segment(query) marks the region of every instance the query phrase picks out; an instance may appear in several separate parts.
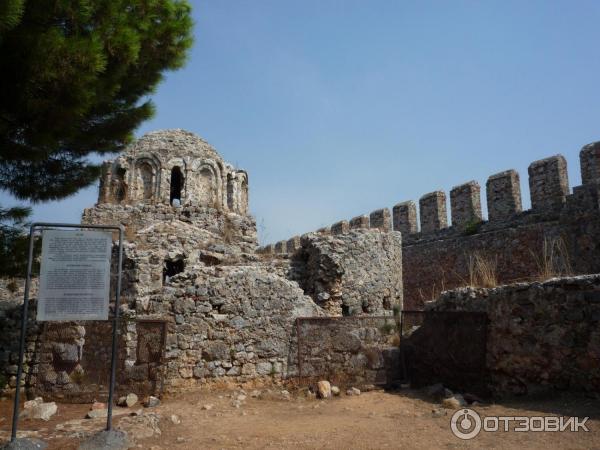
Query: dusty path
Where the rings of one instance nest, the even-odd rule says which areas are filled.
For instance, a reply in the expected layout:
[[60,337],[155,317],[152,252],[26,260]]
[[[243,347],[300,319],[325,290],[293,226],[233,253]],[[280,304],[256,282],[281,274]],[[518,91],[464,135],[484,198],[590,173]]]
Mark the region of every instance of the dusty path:
[[[464,441],[457,438],[450,432],[450,418],[453,412],[437,418],[431,411],[440,407],[412,391],[393,393],[378,391],[363,393],[359,396],[343,396],[327,400],[316,400],[298,392],[286,397],[279,388],[268,391],[237,390],[199,391],[165,399],[158,408],[144,408],[144,414],[159,413],[161,434],[139,439],[137,448],[153,449],[256,448],[348,448],[369,449],[392,448],[530,448],[538,449],[559,448],[600,448],[600,401],[577,396],[564,395],[550,400],[509,403],[474,407],[481,415],[524,416],[560,414],[592,417],[587,423],[590,432],[511,432],[481,433],[473,440]],[[102,419],[80,421],[88,407],[81,405],[59,405],[59,413],[48,422],[36,421],[24,421],[24,428],[38,430],[38,435],[48,440],[51,449],[76,449],[78,441],[77,426],[64,426],[69,420],[82,423],[79,436],[103,426]],[[0,401],[0,438],[5,438],[10,424],[9,403]],[[116,423],[123,419],[124,415],[116,418]]]

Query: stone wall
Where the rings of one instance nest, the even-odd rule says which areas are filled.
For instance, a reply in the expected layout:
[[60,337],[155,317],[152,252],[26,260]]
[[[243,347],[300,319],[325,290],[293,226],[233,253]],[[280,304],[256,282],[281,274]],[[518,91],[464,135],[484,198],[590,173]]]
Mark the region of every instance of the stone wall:
[[426,310],[445,311],[486,311],[488,316],[487,339],[487,366],[491,391],[497,395],[514,394],[526,394],[555,389],[567,389],[600,392],[600,275],[584,276],[554,279],[541,283],[520,283],[491,289],[473,288],[463,288],[443,293],[437,301],[427,304]]
[[[599,186],[591,175],[597,162],[596,143],[582,148],[580,159],[584,185],[575,187],[571,195],[568,184],[566,160],[559,155],[534,162],[528,167],[532,209],[522,212],[519,174],[513,170],[505,171],[489,177],[486,185],[489,220],[483,222],[480,210],[479,186],[471,182],[453,189],[451,195],[452,227],[432,227],[431,211],[424,216],[421,208],[421,232],[413,232],[405,227],[403,254],[404,301],[406,309],[421,309],[424,302],[435,298],[444,290],[467,285],[478,285],[477,274],[479,263],[491,267],[496,283],[543,279],[555,275],[600,273],[599,247],[595,244],[600,238]],[[444,223],[443,218],[435,223]]]
[[302,381],[324,379],[343,386],[369,384],[390,385],[401,379],[400,366],[400,357],[398,345],[398,317],[364,316],[354,317],[322,317],[299,319],[297,326],[299,338],[298,375]]
[[332,315],[387,314],[391,314],[394,307],[402,309],[402,256],[401,235],[397,232],[383,232],[378,229],[353,229],[344,234],[325,235],[316,233],[308,234],[301,239],[301,247],[291,256],[289,278],[296,281],[314,301]]
[[[295,358],[289,355],[294,346],[295,319],[299,317],[324,315],[322,310],[294,283],[271,273],[265,268],[252,266],[200,268],[174,277],[169,288],[152,296],[148,306],[136,305],[137,318],[163,318],[167,320],[167,330],[165,354],[165,386],[169,389],[177,389],[192,385],[196,382],[221,377],[229,377],[240,380],[264,376],[284,377],[295,370],[287,362],[295,363]],[[135,364],[129,363],[128,370],[135,371]]]
[[[402,233],[403,250],[402,265],[397,268],[403,271],[403,309],[421,309],[425,301],[436,298],[441,291],[475,283],[476,260],[491,268],[497,283],[542,279],[554,275],[600,273],[600,247],[596,245],[600,238],[600,143],[593,143],[583,147],[580,153],[580,161],[583,184],[570,191],[567,174],[567,163],[564,157],[558,155],[533,162],[528,170],[532,209],[526,211],[522,209],[520,178],[516,170],[507,170],[490,176],[486,183],[486,198],[488,210],[488,220],[484,220],[481,210],[481,190],[479,184],[473,181],[454,187],[450,193],[451,226],[448,219],[446,194],[442,191],[435,191],[420,198],[418,215],[415,202],[407,201],[396,204],[392,209],[391,221],[393,230]],[[342,235],[353,229],[377,228],[387,232],[389,212],[386,208],[317,230],[318,235]],[[297,252],[297,247],[267,245],[259,249],[259,253],[283,257]]]

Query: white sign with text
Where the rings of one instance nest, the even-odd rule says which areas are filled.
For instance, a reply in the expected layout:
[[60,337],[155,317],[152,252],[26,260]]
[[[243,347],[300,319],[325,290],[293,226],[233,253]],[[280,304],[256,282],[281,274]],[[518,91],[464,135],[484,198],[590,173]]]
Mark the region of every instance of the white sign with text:
[[37,321],[104,320],[108,320],[110,282],[110,268],[112,241],[112,233],[101,231],[44,230],[42,236],[42,248],[37,315]]

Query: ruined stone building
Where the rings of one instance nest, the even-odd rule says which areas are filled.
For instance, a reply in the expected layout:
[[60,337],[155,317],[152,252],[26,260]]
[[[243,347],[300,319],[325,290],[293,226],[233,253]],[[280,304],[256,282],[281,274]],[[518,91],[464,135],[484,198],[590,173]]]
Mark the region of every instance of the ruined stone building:
[[[179,389],[222,378],[240,381],[260,377],[319,376],[318,366],[340,373],[359,373],[363,382],[389,382],[390,359],[399,361],[397,342],[388,339],[389,319],[396,320],[400,310],[485,312],[488,332],[483,337],[486,374],[480,375],[495,393],[512,392],[523,393],[540,386],[600,391],[600,246],[600,144],[585,145],[580,154],[582,185],[569,189],[565,159],[559,155],[532,163],[528,169],[532,209],[522,210],[519,174],[512,169],[491,176],[486,182],[487,220],[482,215],[479,183],[473,181],[457,186],[450,191],[450,221],[447,214],[447,198],[443,190],[425,194],[417,204],[410,201],[338,222],[329,227],[258,248],[255,220],[249,215],[249,174],[230,165],[204,140],[180,129],[149,133],[130,146],[122,155],[104,165],[97,204],[83,212],[83,224],[123,224],[125,230],[122,301],[123,319],[119,345],[119,388],[144,392]],[[27,349],[26,386],[48,397],[85,399],[106,391],[110,343],[109,322],[55,323],[36,324],[32,319]],[[19,291],[12,296],[3,292],[0,315],[5,332],[0,338],[0,368],[6,383],[14,388],[19,317]],[[413,338],[422,354],[432,356],[445,338],[443,330],[433,339],[425,321]],[[492,281],[479,280],[482,260],[493,274]]]
[[[297,317],[368,314],[389,315],[402,306],[401,233],[383,233],[377,229],[359,230],[342,238],[309,234],[298,242],[298,258],[281,263],[257,254],[256,225],[248,211],[249,181],[247,173],[225,162],[209,144],[191,133],[179,129],[147,133],[117,158],[104,164],[97,205],[83,212],[82,224],[123,224],[125,229],[122,300],[123,322],[120,346],[119,386],[144,392],[193,386],[197,382],[223,377],[246,379],[262,376],[286,377],[295,374],[297,360],[294,355],[295,321]],[[47,396],[81,399],[101,391],[108,381],[110,323],[97,322],[36,324],[32,322],[29,340],[26,384]],[[14,380],[18,308],[4,311],[4,319],[11,331],[0,344],[8,378]]]

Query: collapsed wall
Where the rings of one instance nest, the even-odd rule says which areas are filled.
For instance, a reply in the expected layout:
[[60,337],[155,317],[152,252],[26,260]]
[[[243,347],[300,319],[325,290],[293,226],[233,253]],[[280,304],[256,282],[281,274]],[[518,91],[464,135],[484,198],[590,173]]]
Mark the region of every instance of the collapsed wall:
[[289,277],[297,282],[314,301],[331,315],[390,314],[394,308],[400,310],[402,306],[402,250],[400,233],[394,232],[386,233],[371,229],[355,229],[343,234],[330,235],[308,234],[301,239],[300,248],[291,255]]
[[[567,389],[594,392],[600,392],[600,274],[553,279],[545,282],[521,283],[488,289],[480,288],[462,288],[443,293],[439,299],[426,305],[427,311],[480,311],[488,314],[486,363],[487,382],[491,392],[498,396],[510,394],[529,394],[542,391]],[[421,328],[429,326],[426,317]],[[427,335],[426,330],[420,330],[422,335]],[[436,345],[433,341],[427,345]]]
[[[200,138],[181,130],[168,130],[146,134],[114,161],[104,163],[98,204],[84,211],[82,224],[120,224],[125,227],[121,298],[121,326],[118,345],[117,392],[157,393],[223,377],[238,381],[261,377],[289,377],[297,373],[296,318],[380,313],[391,317],[393,307],[402,307],[401,235],[381,229],[358,229],[339,236],[314,235],[293,242],[299,252],[296,258],[275,260],[256,253],[256,223],[248,213],[248,174],[225,163],[215,150]],[[107,397],[110,362],[111,322],[75,322],[35,324],[34,314],[28,332],[23,385],[36,395],[69,401],[85,401]],[[0,339],[2,386],[14,387],[18,348]],[[0,314],[6,336],[17,337],[22,293],[16,293],[10,308]],[[117,258],[113,256],[113,287]]]

